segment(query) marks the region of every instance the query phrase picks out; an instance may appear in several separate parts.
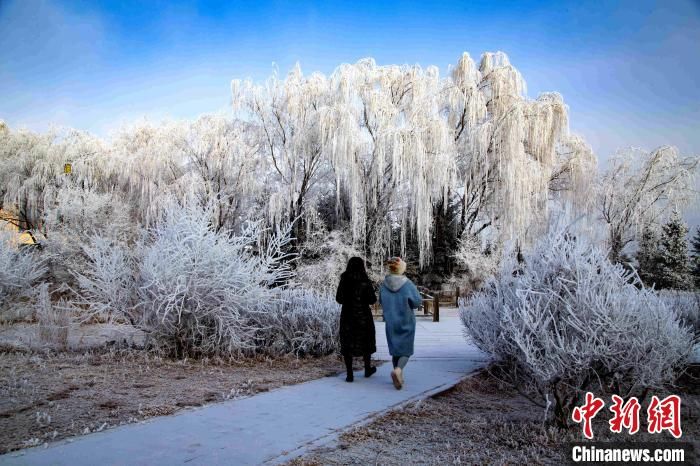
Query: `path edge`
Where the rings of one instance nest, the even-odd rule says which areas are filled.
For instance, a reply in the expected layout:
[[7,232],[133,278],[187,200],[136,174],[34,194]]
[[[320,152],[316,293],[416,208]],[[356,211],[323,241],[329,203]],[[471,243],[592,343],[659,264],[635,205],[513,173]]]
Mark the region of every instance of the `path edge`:
[[411,404],[446,392],[450,390],[460,383],[479,374],[487,368],[485,367],[479,367],[461,377],[453,382],[448,382],[434,387],[388,407],[388,408],[370,413],[365,418],[341,428],[336,429],[322,436],[310,441],[306,442],[295,449],[266,459],[262,464],[268,465],[283,464],[300,457],[320,447],[325,446],[337,441],[341,434],[352,429],[368,425],[383,416],[393,411],[399,410]]

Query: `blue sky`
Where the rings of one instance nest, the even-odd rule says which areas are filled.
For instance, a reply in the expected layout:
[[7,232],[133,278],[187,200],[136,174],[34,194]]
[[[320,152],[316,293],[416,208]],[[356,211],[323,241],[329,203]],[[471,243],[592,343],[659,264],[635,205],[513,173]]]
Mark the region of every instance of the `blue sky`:
[[619,147],[634,146],[650,149],[662,144],[676,144],[684,154],[700,154],[700,2],[696,0],[609,2],[427,2],[301,2],[233,2],[0,0],[0,118],[12,126],[43,130],[53,123],[87,130],[105,135],[122,123],[145,116],[152,120],[167,118],[193,118],[202,113],[227,109],[230,101],[229,83],[232,78],[266,79],[274,61],[284,73],[299,60],[305,73],[316,71],[330,73],[338,64],[372,56],[381,64],[403,63],[439,66],[443,75],[465,50],[477,59],[485,51],[504,50],[526,79],[530,98],[543,91],[559,91],[570,107],[571,129],[585,137],[602,161]]

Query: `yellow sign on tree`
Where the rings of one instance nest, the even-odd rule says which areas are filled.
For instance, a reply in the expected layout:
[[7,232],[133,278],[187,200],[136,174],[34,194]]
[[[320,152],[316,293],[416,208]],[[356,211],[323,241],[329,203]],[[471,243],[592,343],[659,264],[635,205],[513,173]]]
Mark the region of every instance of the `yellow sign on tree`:
[[69,174],[72,173],[72,164],[68,163],[64,164],[64,172],[65,174]]

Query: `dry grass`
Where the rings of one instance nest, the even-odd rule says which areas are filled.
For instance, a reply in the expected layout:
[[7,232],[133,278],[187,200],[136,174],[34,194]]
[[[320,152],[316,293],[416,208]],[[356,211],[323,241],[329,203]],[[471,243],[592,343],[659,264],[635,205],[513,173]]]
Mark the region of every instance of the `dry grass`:
[[155,416],[172,414],[186,407],[202,405],[250,395],[278,387],[336,374],[345,368],[338,356],[304,359],[252,359],[236,362],[217,360],[172,360],[156,357],[143,351],[113,351],[98,353],[36,353],[0,352],[0,453],[63,438],[97,431]]
[[[567,464],[566,442],[582,440],[580,427],[565,431],[543,425],[543,411],[484,372],[462,382],[451,390],[396,411],[391,412],[368,425],[354,429],[342,435],[336,444],[315,450],[303,458],[292,461],[292,465],[379,464],[384,465],[428,464]],[[700,367],[692,368],[692,376],[686,376],[679,381],[679,388],[673,391],[682,395],[682,425],[684,433],[682,440],[694,442],[698,451],[700,404]],[[631,440],[626,434],[609,434],[607,423],[610,413],[601,413],[594,421],[595,440]],[[674,440],[670,435],[653,435],[638,433],[634,438],[635,442],[647,440],[658,441]],[[644,411],[641,418],[642,428],[646,427]],[[643,402],[643,411],[649,405]]]

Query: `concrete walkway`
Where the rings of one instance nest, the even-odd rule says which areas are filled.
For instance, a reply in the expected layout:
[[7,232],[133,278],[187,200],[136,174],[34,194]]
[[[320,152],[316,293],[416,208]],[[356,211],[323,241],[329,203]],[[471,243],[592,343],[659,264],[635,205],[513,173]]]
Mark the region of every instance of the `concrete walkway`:
[[[0,456],[0,465],[235,465],[285,462],[300,455],[308,450],[336,439],[339,433],[354,425],[368,421],[387,410],[447,389],[475,370],[486,365],[486,357],[473,346],[465,342],[455,309],[444,309],[439,324],[420,319],[417,326],[415,355],[406,368],[404,390],[397,391],[390,381],[391,363],[384,363],[370,379],[364,379],[362,372],[355,373],[355,383],[346,383],[341,375],[281,388],[247,398],[212,405],[113,429],[57,443],[46,448],[38,447]],[[377,359],[388,359],[383,323],[377,322]]]

